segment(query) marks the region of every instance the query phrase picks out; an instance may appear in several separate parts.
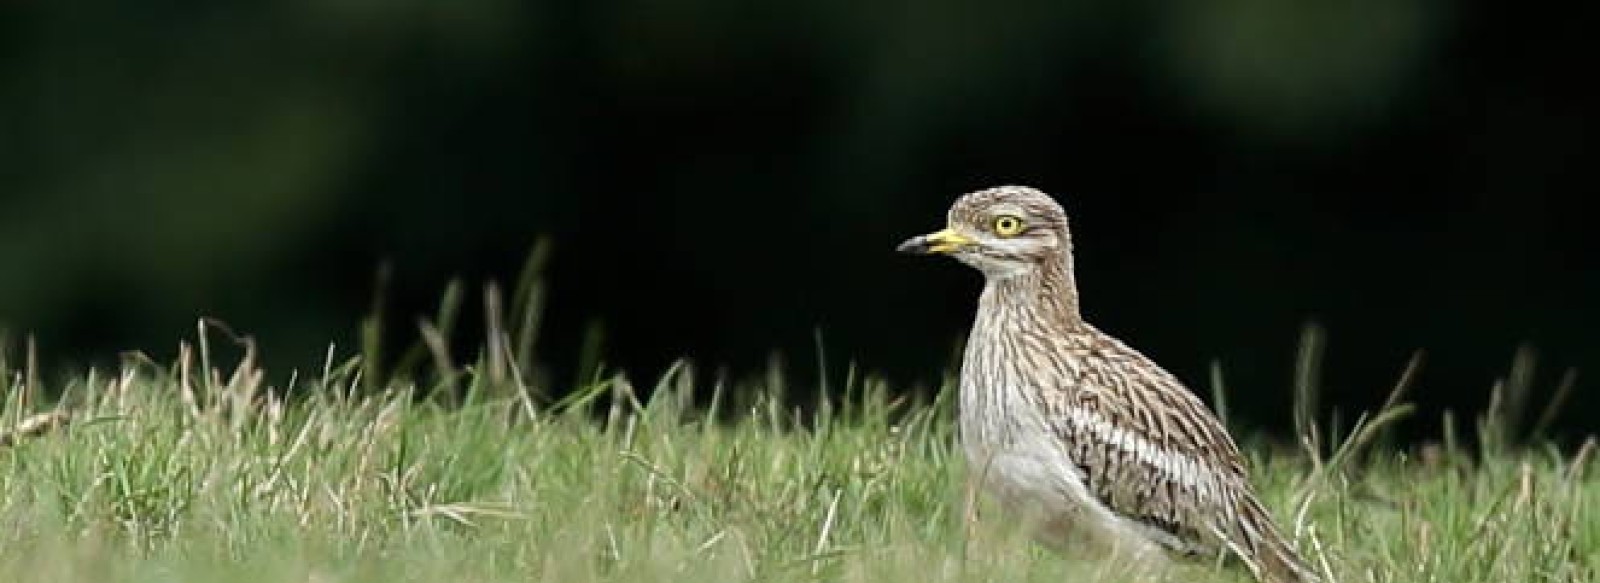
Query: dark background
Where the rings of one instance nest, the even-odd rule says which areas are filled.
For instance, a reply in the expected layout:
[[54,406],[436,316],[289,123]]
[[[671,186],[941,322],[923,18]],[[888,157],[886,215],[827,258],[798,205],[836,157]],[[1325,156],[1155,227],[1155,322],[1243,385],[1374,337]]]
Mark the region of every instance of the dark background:
[[1468,415],[1480,409],[1522,342],[1537,350],[1537,403],[1566,368],[1580,369],[1574,398],[1560,419],[1567,436],[1594,431],[1597,397],[1585,369],[1600,356],[1600,281],[1587,198],[1596,191],[1593,6],[1372,0],[1325,5],[1248,0],[1193,4],[1040,1],[989,5],[937,1],[760,3],[704,0],[605,2],[331,1],[254,4],[122,2],[89,9],[55,2],[7,3],[0,16],[0,327],[36,337],[45,362],[63,372],[134,348],[167,359],[204,315],[259,338],[275,383],[317,365],[330,340],[351,354],[382,263],[391,266],[387,325],[398,341],[411,341],[415,316],[432,309],[449,279],[509,282],[540,235],[555,242],[541,355],[560,379],[571,378],[585,329],[599,326],[606,362],[648,380],[679,355],[735,375],[756,375],[780,352],[800,385],[813,383],[818,333],[838,374],[850,360],[908,390],[937,383],[966,329],[981,279],[953,262],[894,255],[901,238],[942,226],[944,208],[962,192],[1003,183],[1031,184],[1058,195],[1072,216],[1086,317],[1160,361],[1204,394],[1208,363],[1221,361],[1244,424],[1284,429],[1297,334],[1313,319],[1328,328],[1327,399],[1346,410],[1375,406],[1415,349],[1429,352],[1415,395],[1425,408],[1413,427],[1428,432],[1446,406]]

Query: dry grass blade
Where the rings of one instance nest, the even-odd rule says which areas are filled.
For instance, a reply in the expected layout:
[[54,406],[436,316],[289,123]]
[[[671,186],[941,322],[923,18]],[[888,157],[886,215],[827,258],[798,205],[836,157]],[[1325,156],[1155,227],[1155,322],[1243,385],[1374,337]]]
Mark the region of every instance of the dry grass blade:
[[1583,479],[1587,465],[1593,458],[1597,449],[1600,448],[1595,437],[1590,435],[1583,443],[1573,458],[1567,470],[1566,480],[1573,483],[1577,483]]
[[1323,357],[1323,329],[1313,322],[1302,330],[1300,346],[1295,363],[1293,388],[1295,396],[1293,414],[1294,429],[1302,446],[1317,469],[1321,469],[1323,452],[1320,434],[1315,420],[1319,402],[1321,364]]
[[542,278],[551,253],[551,241],[547,238],[541,238],[530,253],[520,273],[517,285],[513,292],[514,301],[512,319],[516,321],[512,362],[530,374],[535,370],[535,350],[542,321],[545,301],[545,286]]
[[408,511],[409,516],[417,518],[423,518],[435,516],[441,516],[463,526],[474,527],[479,525],[471,519],[475,516],[513,520],[522,520],[527,518],[524,514],[517,512],[477,505],[458,503],[448,503],[444,504],[432,504]]
[[1536,420],[1531,430],[1531,437],[1535,439],[1544,437],[1567,401],[1570,397],[1577,380],[1577,369],[1568,368],[1563,374],[1556,389]]
[[492,392],[497,391],[504,387],[508,379],[507,362],[506,355],[510,354],[510,349],[505,344],[502,293],[498,284],[492,282],[484,287],[483,298],[486,336],[484,349],[485,353],[486,379]]
[[431,355],[435,371],[439,378],[440,388],[446,402],[453,404],[457,402],[457,390],[456,379],[459,373],[457,368],[450,354],[447,341],[441,329],[424,319],[419,319],[418,324],[419,333]]
[[71,420],[71,415],[66,411],[60,410],[31,415],[23,419],[11,429],[0,434],[0,448],[11,447],[23,439],[37,437],[49,432],[66,426]]
[[1213,361],[1209,367],[1209,379],[1212,392],[1212,407],[1219,421],[1230,430],[1234,429],[1229,412],[1223,371],[1219,362]]

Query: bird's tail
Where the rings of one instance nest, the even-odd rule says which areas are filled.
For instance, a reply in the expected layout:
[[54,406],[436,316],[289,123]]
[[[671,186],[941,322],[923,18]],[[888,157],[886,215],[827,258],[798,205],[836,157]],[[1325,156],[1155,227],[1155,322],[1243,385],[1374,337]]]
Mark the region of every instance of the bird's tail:
[[1299,554],[1277,528],[1270,514],[1253,496],[1247,495],[1240,501],[1235,523],[1227,530],[1226,543],[1237,556],[1246,564],[1257,580],[1266,583],[1322,583],[1323,579]]

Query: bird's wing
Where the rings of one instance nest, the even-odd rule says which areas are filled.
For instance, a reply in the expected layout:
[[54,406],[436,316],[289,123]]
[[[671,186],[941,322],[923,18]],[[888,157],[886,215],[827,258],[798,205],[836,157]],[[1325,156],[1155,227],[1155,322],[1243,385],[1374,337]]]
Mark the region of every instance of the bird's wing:
[[1219,420],[1182,383],[1147,358],[1108,335],[1081,353],[1074,387],[1054,393],[1044,404],[1053,429],[1084,477],[1086,489],[1117,514],[1147,528],[1153,539],[1172,549],[1186,554],[1213,553],[1229,546],[1257,571],[1268,563],[1284,563],[1285,570],[1300,566],[1292,548],[1287,546],[1250,486],[1240,450]]
[[1111,510],[1126,518],[1166,534],[1156,538],[1172,549],[1190,553],[1215,550],[1216,541],[1199,519],[1224,504],[1229,489],[1245,475],[1239,450],[1220,425],[1213,421],[1201,402],[1163,371],[1129,351],[1108,345],[1091,348],[1081,355],[1071,390],[1058,391],[1045,404],[1054,431],[1084,477],[1086,488]]

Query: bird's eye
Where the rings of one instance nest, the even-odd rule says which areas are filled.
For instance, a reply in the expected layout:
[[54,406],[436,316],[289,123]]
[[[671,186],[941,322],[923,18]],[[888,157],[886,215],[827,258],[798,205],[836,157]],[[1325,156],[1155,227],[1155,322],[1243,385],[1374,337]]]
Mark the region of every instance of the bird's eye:
[[993,227],[994,232],[1001,236],[1008,237],[1016,235],[1022,232],[1023,228],[1023,221],[1019,218],[1014,216],[1007,215],[998,217],[994,220]]

